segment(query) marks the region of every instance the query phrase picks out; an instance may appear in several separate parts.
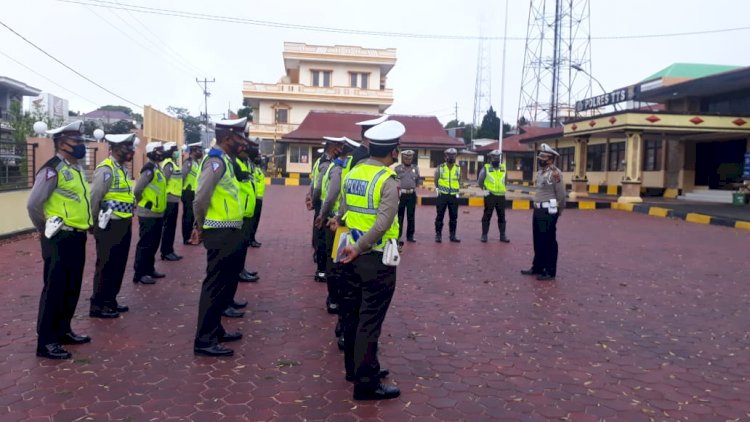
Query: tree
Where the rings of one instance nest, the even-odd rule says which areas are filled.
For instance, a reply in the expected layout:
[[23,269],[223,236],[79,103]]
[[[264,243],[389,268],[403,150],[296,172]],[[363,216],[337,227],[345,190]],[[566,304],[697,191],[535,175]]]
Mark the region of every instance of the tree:
[[477,138],[490,139],[499,139],[500,121],[494,109],[490,105],[490,107],[484,116],[480,127],[477,134]]
[[185,134],[185,140],[186,144],[201,142],[201,124],[203,123],[199,118],[190,115],[189,111],[185,108],[170,106],[167,108],[167,112],[182,120],[184,124]]
[[250,107],[243,107],[239,109],[237,113],[239,119],[240,118],[247,117],[248,122],[252,122],[253,117],[252,108]]
[[447,129],[453,128],[464,127],[465,126],[464,122],[456,119],[454,119],[445,124],[444,128]]
[[128,115],[132,115],[132,109],[128,107],[124,106],[112,105],[107,105],[100,107],[96,110],[105,111],[119,111],[123,112]]
[[131,121],[127,120],[120,120],[111,124],[105,124],[103,129],[105,133],[117,134],[121,134],[130,133],[131,129],[135,129],[135,125]]
[[80,112],[72,111],[73,110],[69,111],[68,112],[68,116],[71,117],[79,116],[80,114]]
[[8,122],[14,130],[12,136],[14,142],[20,144],[26,142],[27,136],[33,135],[33,125],[35,121],[33,117],[27,112],[23,112],[22,110],[20,101],[12,100],[10,103],[8,111]]
[[83,131],[84,135],[91,137],[93,137],[93,134],[94,130],[98,128],[98,123],[94,120],[85,120],[83,124]]

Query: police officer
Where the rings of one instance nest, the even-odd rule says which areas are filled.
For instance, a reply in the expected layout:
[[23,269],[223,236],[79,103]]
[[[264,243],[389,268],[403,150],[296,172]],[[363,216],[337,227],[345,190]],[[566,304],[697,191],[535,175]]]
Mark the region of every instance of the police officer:
[[83,121],[76,121],[64,126],[46,132],[52,136],[56,154],[42,166],[36,177],[27,205],[28,216],[40,235],[42,257],[44,262],[44,285],[40,299],[37,326],[37,356],[52,359],[69,359],[72,355],[61,345],[89,343],[91,337],[74,334],[71,325],[80,293],[86,253],[86,234],[92,223],[89,187],[79,161],[85,157],[86,151],[82,134]]
[[89,316],[96,318],[117,318],[120,313],[129,311],[128,306],[118,304],[117,297],[121,287],[131,244],[132,232],[132,220],[135,202],[133,190],[133,183],[126,167],[127,163],[132,161],[138,140],[135,134],[106,134],[105,139],[110,145],[110,156],[102,161],[96,168],[91,185],[91,215],[95,219],[94,230],[97,256],[93,284],[93,292],[90,302]]
[[243,337],[240,332],[227,333],[221,322],[221,316],[231,303],[241,269],[240,254],[243,242],[242,229],[244,211],[240,199],[240,184],[235,173],[234,159],[243,148],[247,138],[244,133],[247,118],[232,120],[222,120],[216,124],[216,146],[210,150],[202,165],[194,205],[195,226],[192,237],[192,244],[202,240],[207,252],[207,273],[202,285],[194,347],[195,355],[215,356],[233,356],[233,350],[220,343],[239,340]]
[[161,242],[161,259],[168,261],[177,261],[183,258],[174,252],[174,241],[179,210],[179,204],[181,200],[183,179],[181,167],[178,164],[179,157],[177,143],[175,142],[167,142],[164,146],[166,158],[161,164],[162,170],[167,181],[167,206],[164,215],[163,232]]
[[201,142],[195,142],[185,146],[188,157],[184,162],[182,168],[183,178],[181,199],[183,207],[182,222],[182,236],[184,245],[191,245],[190,238],[194,222],[193,211],[193,202],[197,185],[198,176],[203,155],[203,150]]
[[349,163],[349,167],[351,168],[363,160],[369,157],[368,141],[365,135],[366,131],[375,126],[388,120],[389,116],[387,115],[383,115],[376,118],[358,122],[354,124],[359,126],[361,130],[360,132],[361,138],[361,145],[352,152],[351,157],[352,157]]
[[[339,151],[342,147],[341,142],[326,141],[324,154],[318,166],[318,172],[317,177],[313,185],[313,189],[311,197],[311,203],[314,204],[318,202],[322,205],[323,185],[323,178],[332,162],[335,157],[339,155]],[[325,236],[326,232],[325,229],[317,224],[318,219],[320,216],[320,209],[317,209],[313,226],[315,231],[315,253],[316,267],[315,281],[322,282],[326,282],[326,266],[327,258]]]
[[398,143],[406,128],[398,121],[388,121],[369,129],[366,134],[369,141],[369,158],[352,168],[345,181],[345,189],[339,213],[352,234],[349,238],[350,243],[343,248],[340,258],[343,265],[342,309],[344,324],[346,379],[355,383],[353,395],[354,400],[376,400],[396,398],[400,395],[399,388],[382,384],[381,379],[388,375],[388,371],[381,368],[377,356],[378,342],[383,322],[395,290],[396,280],[396,267],[383,264],[383,250],[398,239],[398,222],[396,218],[398,207],[398,185],[395,172],[388,167],[398,159]]
[[[237,178],[240,183],[240,199],[243,209],[243,223],[242,227],[243,243],[240,255],[240,260],[242,269],[239,275],[239,281],[244,282],[257,282],[259,278],[256,272],[249,271],[245,268],[245,264],[248,247],[250,247],[251,237],[252,220],[255,212],[257,203],[256,198],[255,179],[253,173],[253,168],[250,156],[258,154],[258,144],[254,141],[248,139],[245,146],[238,154],[235,160],[236,164],[236,172]],[[244,308],[241,303],[235,302],[234,306],[237,308]]]
[[398,211],[399,231],[399,239],[402,238],[404,214],[406,213],[408,225],[406,238],[408,242],[417,242],[414,238],[415,226],[415,208],[417,201],[416,187],[421,184],[421,180],[418,166],[413,163],[414,155],[414,151],[406,150],[401,153],[402,163],[397,166],[394,170],[398,176],[399,184],[399,207]]
[[501,242],[508,243],[509,241],[506,235],[505,203],[506,183],[506,169],[504,164],[502,164],[502,154],[500,150],[493,150],[488,155],[490,163],[485,165],[480,171],[478,181],[478,185],[485,191],[481,241],[487,243],[490,221],[494,210],[497,214]]
[[255,208],[249,235],[250,239],[249,246],[255,248],[259,248],[262,244],[256,240],[256,235],[263,206],[263,200],[265,189],[265,174],[262,167],[263,163],[262,157],[259,153],[259,148],[252,148],[248,153],[250,161],[252,162],[252,173],[255,192]]
[[149,284],[155,284],[155,279],[165,277],[165,274],[157,272],[155,268],[155,255],[159,247],[161,238],[165,211],[167,207],[167,181],[159,165],[166,157],[164,150],[160,142],[149,142],[146,146],[146,154],[148,161],[142,168],[139,178],[134,189],[135,198],[138,205],[136,212],[139,223],[139,240],[136,247],[136,253],[134,263],[134,283]]
[[[320,188],[318,185],[317,193],[317,197],[313,199],[316,193],[316,186],[321,175],[321,164],[331,160],[325,153],[324,149],[321,148],[317,151],[321,154],[313,164],[310,176],[310,190],[307,194],[305,200],[307,211],[314,211],[312,237],[312,246],[315,250],[317,242],[316,239],[318,230],[315,226],[315,220],[319,215],[321,203],[320,198]],[[314,262],[317,262],[317,251],[314,254]],[[327,166],[329,164],[325,164],[323,167]]]
[[436,169],[434,177],[438,192],[437,203],[437,213],[435,223],[435,242],[439,243],[442,242],[442,234],[443,222],[446,208],[448,209],[449,215],[449,221],[450,241],[458,243],[460,239],[456,237],[458,213],[458,202],[460,183],[460,169],[456,163],[457,150],[453,148],[449,148],[444,152],[445,162]]
[[555,159],[560,154],[546,144],[542,144],[541,149],[537,157],[538,171],[536,179],[536,192],[533,202],[534,206],[533,217],[533,233],[534,255],[533,263],[530,269],[520,271],[525,275],[536,275],[538,280],[542,281],[555,280],[556,274],[558,251],[558,244],[556,238],[556,227],[557,221],[565,206],[566,194],[565,187],[561,172],[554,164]]

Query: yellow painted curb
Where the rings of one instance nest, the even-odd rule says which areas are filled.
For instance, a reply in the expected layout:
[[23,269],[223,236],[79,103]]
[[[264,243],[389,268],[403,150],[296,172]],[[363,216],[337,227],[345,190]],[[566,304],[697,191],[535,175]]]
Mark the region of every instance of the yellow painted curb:
[[710,224],[711,218],[710,216],[694,213],[688,213],[686,217],[686,221],[695,223],[704,224]]
[[269,177],[265,177],[265,185],[269,185],[273,184],[271,182],[272,179]]
[[677,189],[673,189],[667,188],[669,189],[665,189],[665,191],[663,195],[664,198],[676,199],[678,196],[679,191]]
[[665,208],[657,207],[651,207],[649,210],[649,215],[654,216],[663,217],[667,217],[668,213],[670,210]]
[[578,209],[582,209],[595,210],[596,208],[596,202],[592,201],[579,201],[578,205]]
[[735,228],[739,229],[750,230],[750,223],[741,221],[737,221],[735,224]]
[[475,207],[483,207],[484,205],[484,198],[480,197],[470,197],[468,200],[468,206]]
[[593,193],[595,194],[599,192],[599,186],[597,185],[589,185],[588,187],[588,191],[589,193]]
[[298,173],[289,173],[289,178],[296,179],[300,179],[300,174]]
[[617,195],[618,193],[618,186],[616,185],[607,185],[607,192],[606,190],[607,195]]
[[618,210],[632,212],[634,207],[634,204],[630,203],[613,203],[612,206],[613,209],[617,209]]
[[530,201],[526,200],[513,200],[512,205],[512,209],[515,210],[527,210],[531,208],[530,203]]
[[284,185],[287,186],[299,186],[300,182],[299,179],[286,178],[285,181]]

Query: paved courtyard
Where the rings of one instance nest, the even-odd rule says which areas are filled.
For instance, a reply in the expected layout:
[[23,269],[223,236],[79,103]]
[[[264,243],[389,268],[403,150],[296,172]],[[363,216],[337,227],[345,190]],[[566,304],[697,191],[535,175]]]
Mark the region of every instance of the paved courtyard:
[[0,245],[0,302],[0,421],[36,421],[113,420],[138,421],[437,421],[540,420],[707,421],[750,420],[750,268],[747,261],[750,232],[609,210],[590,211],[566,210],[559,223],[560,256],[557,282],[547,284],[518,274],[531,263],[531,211],[508,211],[510,245],[498,243],[494,223],[490,244],[479,243],[481,208],[462,208],[459,217],[460,244],[432,243],[434,207],[418,207],[417,244],[407,244],[399,270],[397,291],[381,337],[381,361],[403,393],[399,399],[381,402],[352,402],[351,385],[344,380],[343,360],[332,335],[335,319],[324,311],[325,286],[312,280],[314,267],[309,246],[311,214],[304,210],[304,187],[269,186],[258,236],[264,247],[250,251],[247,267],[261,272],[258,284],[241,284],[238,297],[250,300],[249,311],[243,320],[225,320],[225,327],[242,331],[246,338],[231,345],[237,353],[230,359],[195,358],[192,352],[199,289],[205,267],[204,248],[176,246],[185,259],[176,263],[157,262],[157,269],[168,274],[154,286],[133,285],[131,263],[126,273],[120,300],[132,309],[117,320],[94,320],[87,317],[94,260],[94,239],[89,237],[86,277],[73,329],[94,339],[91,344],[69,347],[75,358],[67,361],[40,360],[34,356],[36,311],[42,283],[39,241],[29,238]]

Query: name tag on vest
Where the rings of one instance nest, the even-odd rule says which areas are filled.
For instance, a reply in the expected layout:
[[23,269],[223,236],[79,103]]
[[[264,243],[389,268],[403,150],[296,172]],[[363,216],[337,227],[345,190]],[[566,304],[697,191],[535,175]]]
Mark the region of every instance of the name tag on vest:
[[366,196],[368,182],[363,180],[349,179],[346,183],[346,193],[349,194],[361,196]]

